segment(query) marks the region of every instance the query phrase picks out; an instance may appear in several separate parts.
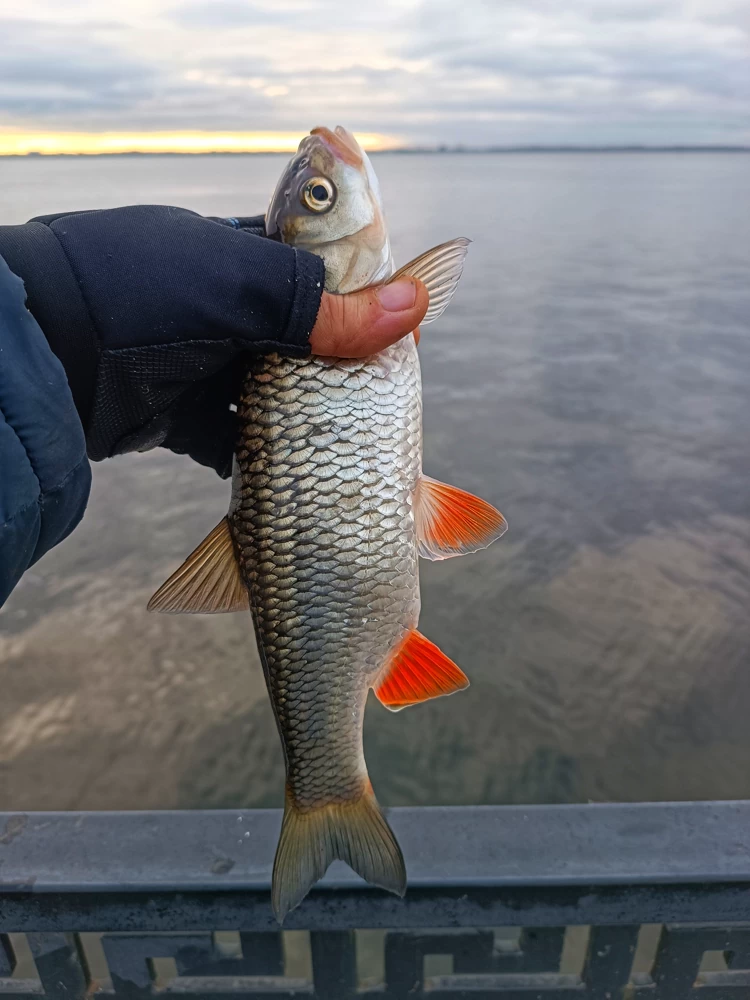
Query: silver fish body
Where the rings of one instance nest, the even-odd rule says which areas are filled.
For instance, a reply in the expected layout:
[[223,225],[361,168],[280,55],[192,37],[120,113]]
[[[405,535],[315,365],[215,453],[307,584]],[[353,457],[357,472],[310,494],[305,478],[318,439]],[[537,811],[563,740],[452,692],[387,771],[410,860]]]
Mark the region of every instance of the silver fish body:
[[411,336],[373,358],[344,361],[314,357],[302,361],[270,357],[249,375],[239,410],[241,434],[229,522],[248,589],[269,691],[276,713],[288,767],[288,794],[293,805],[302,811],[361,796],[368,778],[362,748],[362,724],[367,693],[384,666],[388,653],[417,625],[420,608],[414,494],[421,467],[421,388],[417,349]]

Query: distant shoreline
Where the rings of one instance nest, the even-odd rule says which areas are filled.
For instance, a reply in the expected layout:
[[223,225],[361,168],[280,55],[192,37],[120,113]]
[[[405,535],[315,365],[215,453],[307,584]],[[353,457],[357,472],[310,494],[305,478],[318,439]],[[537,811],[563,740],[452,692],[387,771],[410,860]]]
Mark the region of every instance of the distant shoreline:
[[[481,147],[459,146],[413,147],[370,151],[371,156],[389,155],[496,154],[510,155],[523,154],[570,154],[593,153],[601,154],[624,153],[750,153],[750,146],[719,145],[703,146],[679,145],[650,146],[646,145],[581,146],[575,145],[553,146],[528,145],[524,146],[495,146]],[[0,154],[0,159],[36,159],[118,157],[204,157],[227,156],[290,156],[289,152],[260,150],[256,151],[232,151],[160,152],[144,151],[85,153],[43,153],[36,151],[21,153]]]

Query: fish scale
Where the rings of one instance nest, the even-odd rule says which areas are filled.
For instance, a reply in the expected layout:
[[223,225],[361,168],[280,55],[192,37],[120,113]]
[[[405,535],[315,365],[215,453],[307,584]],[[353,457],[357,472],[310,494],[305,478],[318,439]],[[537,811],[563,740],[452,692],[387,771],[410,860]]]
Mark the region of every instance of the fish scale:
[[412,336],[374,358],[345,363],[314,357],[299,361],[271,356],[252,368],[237,411],[242,432],[236,459],[233,508],[228,518],[250,600],[257,636],[288,767],[288,794],[300,812],[359,796],[368,778],[362,748],[362,720],[367,692],[384,665],[387,654],[419,620],[419,593],[413,495],[421,464],[421,400],[419,362]]

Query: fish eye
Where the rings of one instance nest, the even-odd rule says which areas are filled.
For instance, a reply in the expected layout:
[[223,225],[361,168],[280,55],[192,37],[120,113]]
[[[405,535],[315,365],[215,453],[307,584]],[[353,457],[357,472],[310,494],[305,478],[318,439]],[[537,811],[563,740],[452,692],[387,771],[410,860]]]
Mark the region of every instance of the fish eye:
[[319,213],[329,210],[335,201],[336,192],[334,186],[326,177],[316,177],[309,180],[303,187],[301,193],[302,204],[311,211]]

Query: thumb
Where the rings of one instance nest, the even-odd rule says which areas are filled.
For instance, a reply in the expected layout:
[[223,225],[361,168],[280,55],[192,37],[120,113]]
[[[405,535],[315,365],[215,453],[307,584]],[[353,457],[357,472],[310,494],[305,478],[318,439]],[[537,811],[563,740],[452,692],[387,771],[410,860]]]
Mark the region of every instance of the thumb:
[[415,278],[403,278],[391,284],[370,287],[357,292],[341,295],[323,293],[317,319],[309,340],[313,354],[337,357],[364,357],[378,352],[415,330],[424,316],[429,304],[429,295],[423,283]]

